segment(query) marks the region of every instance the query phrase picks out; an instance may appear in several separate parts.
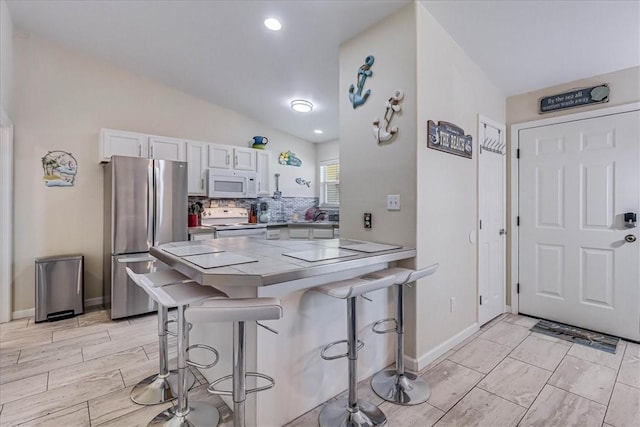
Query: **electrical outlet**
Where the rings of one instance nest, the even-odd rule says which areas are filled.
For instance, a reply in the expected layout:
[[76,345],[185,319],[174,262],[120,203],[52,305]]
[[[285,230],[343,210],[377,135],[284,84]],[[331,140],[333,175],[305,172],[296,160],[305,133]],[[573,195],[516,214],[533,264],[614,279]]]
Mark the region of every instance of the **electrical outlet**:
[[400,195],[387,195],[387,209],[390,210],[400,210]]
[[456,309],[456,299],[455,297],[451,297],[450,300],[450,312],[454,312]]
[[372,227],[372,214],[370,213],[364,213],[364,228],[367,229],[371,229]]

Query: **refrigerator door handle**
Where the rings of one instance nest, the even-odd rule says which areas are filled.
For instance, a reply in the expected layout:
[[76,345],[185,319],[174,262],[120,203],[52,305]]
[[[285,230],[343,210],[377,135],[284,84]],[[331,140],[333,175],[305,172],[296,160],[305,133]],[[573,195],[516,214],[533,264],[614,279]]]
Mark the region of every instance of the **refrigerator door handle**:
[[148,192],[147,196],[148,200],[148,218],[147,222],[148,226],[148,234],[147,239],[150,247],[157,245],[156,240],[156,220],[155,215],[156,211],[155,207],[156,200],[155,196],[156,174],[156,162],[152,160],[148,172],[148,181],[149,185],[147,186]]

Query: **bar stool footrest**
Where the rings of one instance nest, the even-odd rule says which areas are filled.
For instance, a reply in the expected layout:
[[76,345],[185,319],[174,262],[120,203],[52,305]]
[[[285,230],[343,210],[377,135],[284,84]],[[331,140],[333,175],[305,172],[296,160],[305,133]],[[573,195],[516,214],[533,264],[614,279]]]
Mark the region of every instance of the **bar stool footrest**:
[[[264,379],[268,382],[265,386],[260,386],[248,389],[245,390],[246,395],[267,390],[273,388],[275,385],[275,380],[271,377],[261,373],[253,372],[247,372],[244,377],[255,377]],[[209,384],[207,390],[210,394],[219,395],[230,396],[234,393],[230,390],[220,390],[215,388],[215,386],[222,382],[233,378],[233,375],[230,374],[220,378]]]
[[[375,322],[372,326],[372,331],[375,333],[380,334],[384,334],[398,331],[398,323],[396,319],[394,318],[388,318],[386,319],[382,319],[378,321]],[[393,322],[394,325],[393,328],[381,329],[377,328],[381,325],[389,322]]]
[[177,319],[170,319],[166,321],[165,320],[164,329],[165,334],[172,336],[176,336],[177,338],[177,332],[175,332],[169,329],[169,324],[172,323],[177,323]]
[[211,368],[217,364],[219,360],[219,355],[218,351],[214,348],[210,346],[203,344],[196,344],[190,345],[187,349],[187,355],[193,349],[197,348],[206,350],[211,352],[216,356],[213,362],[209,364],[202,364],[192,361],[187,358],[186,363],[188,366],[192,366],[201,369],[207,369]]
[[[326,356],[325,354],[327,350],[334,346],[339,344],[346,343],[348,347],[349,343],[347,339],[343,340],[340,340],[332,342],[324,346],[321,352],[321,358],[325,360],[333,360],[349,356],[348,355],[348,348],[346,353],[341,354],[333,356]],[[358,339],[357,351],[361,350],[364,346],[364,342]]]

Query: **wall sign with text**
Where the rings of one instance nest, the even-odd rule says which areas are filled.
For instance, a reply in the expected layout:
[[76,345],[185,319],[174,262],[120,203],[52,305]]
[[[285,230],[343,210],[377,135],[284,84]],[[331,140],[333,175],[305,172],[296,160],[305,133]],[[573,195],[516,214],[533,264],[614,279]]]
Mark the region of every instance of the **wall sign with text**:
[[607,84],[574,90],[555,95],[540,98],[539,105],[539,114],[583,106],[590,104],[608,102],[610,90]]
[[439,121],[437,125],[429,119],[428,124],[428,148],[434,149],[461,156],[468,158],[472,158],[472,135],[465,135],[463,129],[449,122]]

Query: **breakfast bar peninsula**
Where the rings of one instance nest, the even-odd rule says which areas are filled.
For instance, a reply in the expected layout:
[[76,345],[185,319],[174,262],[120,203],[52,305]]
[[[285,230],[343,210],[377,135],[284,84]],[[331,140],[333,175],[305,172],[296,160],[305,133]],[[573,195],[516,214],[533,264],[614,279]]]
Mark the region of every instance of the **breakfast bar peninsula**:
[[[359,276],[386,268],[396,262],[410,263],[416,254],[415,249],[397,245],[342,239],[318,240],[269,240],[246,236],[211,240],[169,243],[152,248],[150,254],[204,286],[213,286],[227,293],[230,298],[279,297],[284,310],[283,319],[261,323],[279,333],[248,324],[247,345],[247,370],[267,374],[275,379],[275,387],[267,392],[248,395],[246,406],[247,425],[266,426],[281,426],[347,389],[347,371],[342,361],[325,361],[320,358],[320,349],[327,343],[345,338],[346,315],[343,302],[308,290],[316,286]],[[358,332],[366,347],[359,352],[359,379],[365,378],[393,362],[393,337],[371,333],[370,326],[377,320],[390,317],[392,310],[389,291],[383,288],[358,301]],[[209,382],[232,373],[232,324],[195,324],[190,335],[190,343],[203,343],[215,347],[220,353],[220,361],[215,367],[201,372]],[[197,361],[200,355],[196,349],[189,357]],[[226,404],[233,407],[229,399]]]

